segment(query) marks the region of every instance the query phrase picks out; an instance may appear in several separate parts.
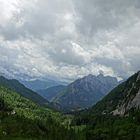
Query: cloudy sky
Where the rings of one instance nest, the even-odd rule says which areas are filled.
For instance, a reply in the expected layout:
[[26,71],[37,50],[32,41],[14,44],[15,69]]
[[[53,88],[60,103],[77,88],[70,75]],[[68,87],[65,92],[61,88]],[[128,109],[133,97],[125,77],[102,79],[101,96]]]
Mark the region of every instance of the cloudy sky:
[[73,80],[84,75],[93,74],[97,75],[101,69],[106,75],[112,75],[118,77],[127,77],[138,70],[140,70],[140,0],[0,0],[0,73],[14,77],[27,77],[40,78],[49,77],[67,80]]

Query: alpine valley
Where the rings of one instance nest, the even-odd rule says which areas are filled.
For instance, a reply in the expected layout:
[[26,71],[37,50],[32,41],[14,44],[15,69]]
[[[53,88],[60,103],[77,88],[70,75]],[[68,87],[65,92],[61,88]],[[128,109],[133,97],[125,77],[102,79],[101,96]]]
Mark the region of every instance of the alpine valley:
[[[98,76],[90,75],[77,80],[67,86],[56,86],[49,88],[42,92],[37,93],[26,87],[18,81],[13,79],[8,79],[2,76],[0,78],[0,139],[5,140],[63,140],[126,140],[124,139],[133,140],[140,140],[140,110],[139,112],[140,104],[140,71],[139,71],[123,82],[119,83],[116,78],[108,76],[104,76],[100,73]],[[53,95],[54,96],[50,96],[52,91]],[[59,106],[56,108],[57,104]]]
[[140,140],[140,0],[0,0],[0,140]]

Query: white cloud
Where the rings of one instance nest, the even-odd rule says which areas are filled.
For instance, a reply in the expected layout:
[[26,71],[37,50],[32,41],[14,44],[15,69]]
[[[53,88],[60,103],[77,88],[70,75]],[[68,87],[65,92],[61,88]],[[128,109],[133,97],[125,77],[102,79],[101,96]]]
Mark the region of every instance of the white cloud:
[[14,14],[18,13],[19,11],[19,9],[17,7],[18,1],[16,0],[5,0],[7,1],[0,0],[0,14],[1,12],[0,21],[0,25],[3,26],[6,24],[8,24],[6,23],[10,21],[8,20],[11,20],[13,18]]
[[18,77],[20,75],[40,78],[49,76],[67,80],[71,79],[72,80],[78,77],[89,74],[98,74],[99,70],[103,70],[105,74],[126,77],[140,69],[139,60],[140,62],[140,43],[139,39],[140,33],[140,2],[137,0],[132,1],[130,0],[89,0],[68,0],[70,1],[62,0],[9,0],[6,1],[0,0],[0,13],[1,11],[0,21],[0,72],[9,75]]

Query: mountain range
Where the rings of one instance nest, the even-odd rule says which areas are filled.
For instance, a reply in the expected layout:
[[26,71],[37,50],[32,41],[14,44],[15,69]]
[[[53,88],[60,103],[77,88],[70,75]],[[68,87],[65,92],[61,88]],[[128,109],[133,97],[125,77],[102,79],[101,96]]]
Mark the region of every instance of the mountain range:
[[67,82],[63,82],[58,80],[47,79],[43,80],[35,79],[37,80],[20,80],[20,82],[28,88],[34,91],[44,90],[45,89],[56,86],[61,85],[67,85],[68,83]]
[[[80,108],[84,110],[77,110],[77,107],[74,111],[64,114],[49,108],[46,104],[49,104],[49,102],[41,96],[26,87],[18,81],[13,79],[7,79],[1,75],[0,80],[0,139],[5,140],[45,140],[46,138],[49,140],[93,140],[126,140],[124,139],[133,140],[140,140],[140,75],[140,71],[139,71],[133,75],[125,81],[117,85],[118,83],[117,79],[109,76],[105,76],[101,74],[97,76],[89,75],[75,81],[69,85],[65,86],[57,87],[53,92],[58,91],[58,94],[54,94],[55,98],[51,97],[50,98],[52,101],[57,99],[61,102],[56,102],[55,106],[56,105],[69,105],[70,100],[73,104],[70,105],[75,105],[76,100],[73,98],[79,97],[81,105],[83,105],[82,98],[80,98],[81,94],[84,94],[84,98],[91,100],[87,97],[99,97],[100,101],[94,102],[92,107]],[[63,106],[68,108],[70,112],[72,108],[68,106]],[[98,92],[101,96],[95,96]],[[53,91],[52,87],[49,94]],[[63,95],[61,89],[62,87]],[[62,98],[64,100],[59,100]]]
[[139,71],[129,78],[124,82],[120,84],[115,88],[106,96],[104,98],[91,108],[78,112],[74,112],[74,114],[73,125],[80,126],[78,127],[86,126],[86,129],[82,132],[84,133],[85,131],[86,139],[87,140],[92,140],[90,139],[100,140],[98,139],[105,140],[123,140],[127,139],[132,140],[139,140],[140,138],[140,86],[140,71]]
[[102,75],[104,74],[98,74],[100,75],[96,76],[90,74],[90,75],[84,77],[73,82],[66,87],[60,91],[56,95],[51,101],[52,104],[56,105],[57,108],[61,110],[69,111],[82,109],[90,107],[97,103],[100,100],[111,91],[114,87],[118,85],[118,83],[119,83],[115,77],[107,76]]

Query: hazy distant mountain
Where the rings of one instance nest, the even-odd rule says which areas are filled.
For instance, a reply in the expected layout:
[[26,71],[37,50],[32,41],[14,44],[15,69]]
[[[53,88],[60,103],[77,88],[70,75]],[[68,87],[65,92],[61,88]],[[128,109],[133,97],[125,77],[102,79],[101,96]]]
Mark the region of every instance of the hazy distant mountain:
[[65,88],[67,87],[63,85],[57,85],[59,86],[54,86],[46,89],[38,90],[37,93],[49,101],[50,101],[61,91]]
[[43,90],[48,88],[51,87],[59,85],[65,85],[68,83],[53,80],[49,79],[45,79],[47,80],[39,80],[27,81],[21,80],[23,81],[19,81],[27,87],[35,91],[42,90],[43,88]]
[[93,105],[99,101],[101,99],[108,93],[116,86],[117,86],[118,82],[116,78],[115,77],[105,76],[102,74],[97,75],[99,76],[89,75],[75,81],[69,85],[63,90],[53,99],[52,103],[57,105],[58,108],[64,110],[69,110],[67,111],[74,110],[75,110],[92,106]]

